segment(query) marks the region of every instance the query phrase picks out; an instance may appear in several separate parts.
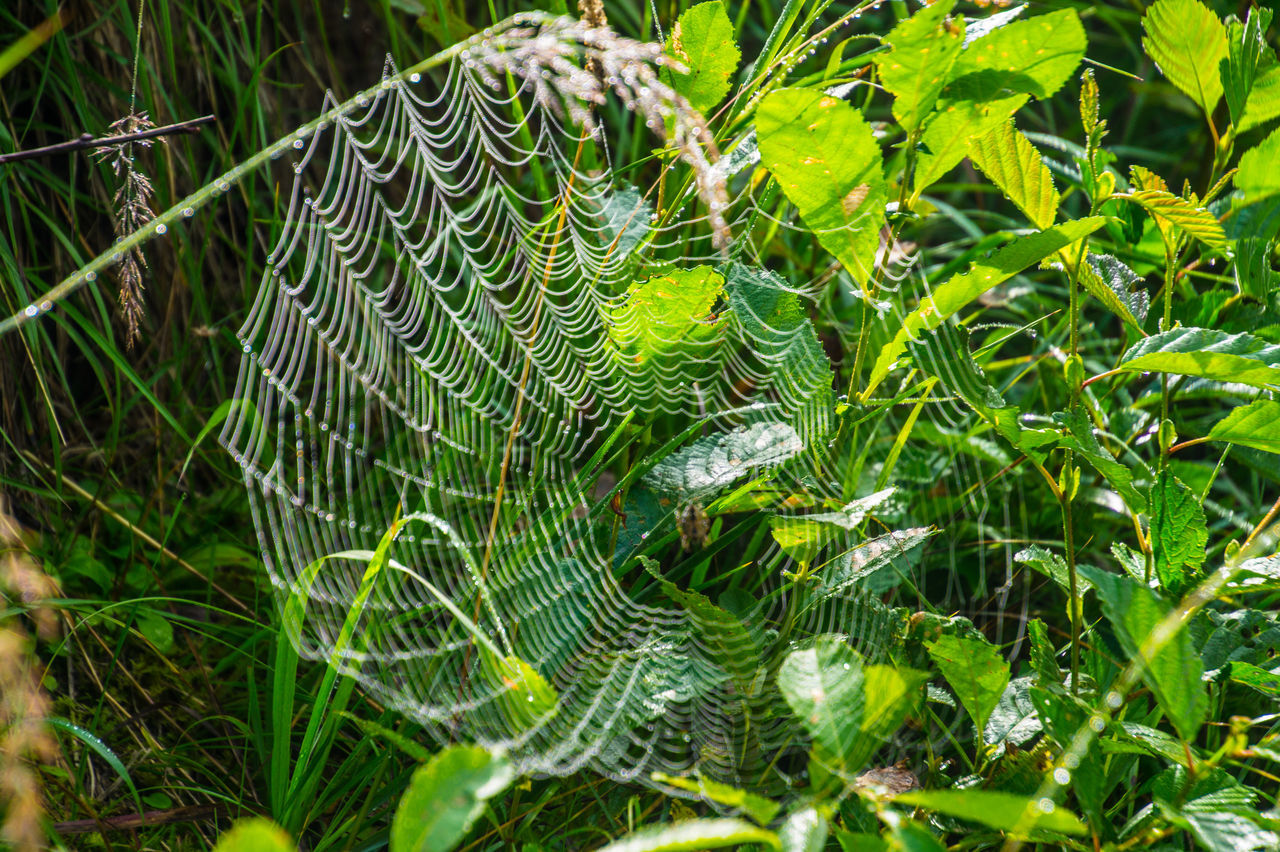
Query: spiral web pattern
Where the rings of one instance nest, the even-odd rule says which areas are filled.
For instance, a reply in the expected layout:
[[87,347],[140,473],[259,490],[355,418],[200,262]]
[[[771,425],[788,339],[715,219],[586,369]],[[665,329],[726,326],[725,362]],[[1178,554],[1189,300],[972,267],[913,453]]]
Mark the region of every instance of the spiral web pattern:
[[[674,322],[650,316],[649,333],[679,355],[642,362],[621,355],[633,285],[676,258],[682,268],[718,263],[710,226],[688,214],[657,222],[650,200],[611,176],[602,133],[584,133],[520,82],[499,91],[467,61],[457,61],[440,88],[389,72],[378,94],[323,129],[305,146],[258,296],[239,335],[244,350],[235,410],[220,439],[242,467],[266,564],[283,605],[284,626],[303,655],[339,666],[381,701],[420,722],[442,742],[469,740],[504,749],[522,773],[564,774],[588,767],[618,779],[648,782],[655,771],[775,788],[788,784],[788,757],[804,749],[799,729],[766,682],[786,601],[780,577],[791,560],[773,543],[750,569],[764,580],[730,620],[628,559],[651,536],[674,536],[680,517],[767,473],[771,488],[829,506],[840,479],[814,447],[834,426],[830,369],[813,368],[817,338],[784,282],[771,274],[729,262],[713,314]],[[861,566],[885,564],[922,538],[897,532],[862,543],[841,537],[826,552],[844,554],[826,589],[797,614],[805,632],[843,634],[870,659],[881,656],[890,616],[852,581]],[[609,509],[612,483],[600,463],[624,444],[639,399],[642,419],[671,415],[688,423],[683,446],[642,479],[651,505]],[[747,194],[727,215],[731,228],[751,212]],[[549,706],[534,677],[555,691]]]

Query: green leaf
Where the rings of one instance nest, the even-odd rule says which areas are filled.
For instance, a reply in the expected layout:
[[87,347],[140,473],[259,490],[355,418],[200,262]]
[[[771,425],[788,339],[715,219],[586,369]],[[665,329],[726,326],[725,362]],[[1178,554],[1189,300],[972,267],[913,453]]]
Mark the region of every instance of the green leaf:
[[293,852],[296,847],[286,831],[266,817],[253,817],[237,820],[230,829],[220,836],[212,852]]
[[1132,485],[1134,473],[1130,467],[1116,460],[1109,451],[1102,447],[1094,433],[1092,421],[1084,411],[1078,409],[1072,412],[1056,412],[1052,419],[1067,430],[1058,440],[1059,444],[1078,453],[1081,459],[1099,472],[1132,510],[1143,513],[1147,507],[1147,499]]
[[758,693],[760,688],[756,681],[760,666],[761,653],[757,643],[739,618],[715,604],[706,597],[696,592],[682,590],[668,580],[660,580],[665,594],[680,605],[690,614],[700,644],[706,654],[730,676],[739,695],[750,696]]
[[766,96],[757,109],[756,126],[762,164],[773,174],[789,200],[796,206],[804,223],[865,291],[872,278],[887,194],[880,149],[860,112],[844,101],[809,89],[781,89]]
[[1243,133],[1272,121],[1280,114],[1280,63],[1273,52],[1269,50],[1264,52],[1237,131]]
[[[1050,578],[1063,590],[1069,589],[1069,575],[1068,566],[1064,558],[1038,545],[1032,545],[1020,551],[1014,555],[1014,560],[1031,567],[1045,576]],[[1078,588],[1081,595],[1090,590],[1091,586],[1087,580],[1078,577]]]
[[734,29],[721,0],[711,0],[690,7],[681,14],[674,27],[667,48],[667,54],[688,68],[688,73],[664,71],[675,91],[685,97],[696,110],[706,113],[719,104],[730,88],[730,78],[737,69],[741,55],[734,37]]
[[[1049,638],[1047,627],[1042,620],[1035,618],[1028,622],[1028,635],[1032,667],[1041,686],[1056,686],[1062,683],[1062,674],[1056,658],[1057,652]],[[1082,582],[1089,582],[1082,578]]]
[[969,158],[1027,217],[1036,228],[1044,229],[1053,225],[1060,198],[1049,171],[1039,153],[1025,136],[1010,121],[1000,125],[986,135],[973,141],[969,148]]
[[1021,746],[1042,732],[1043,728],[1029,694],[1032,678],[1020,677],[1010,681],[993,711],[983,732],[983,739],[986,744],[997,748],[1003,754],[1007,746]]
[[726,847],[749,843],[762,843],[774,849],[782,848],[776,834],[741,820],[724,818],[707,819],[691,819],[678,823],[649,826],[599,849],[598,852],[694,852],[701,849]]
[[802,451],[805,447],[795,429],[787,424],[759,423],[723,434],[699,438],[690,445],[665,457],[644,475],[644,482],[657,493],[672,493],[681,502],[707,499],[748,474],[779,465]]
[[1219,75],[1219,65],[1228,55],[1227,31],[1218,17],[1208,8],[1197,0],[1158,0],[1147,11],[1143,19],[1144,48],[1170,82],[1199,105],[1206,116],[1211,116],[1224,90]]
[[174,631],[172,625],[162,612],[148,608],[140,608],[136,613],[135,623],[137,630],[162,654],[168,654],[172,652],[175,646]]
[[1208,435],[1209,439],[1250,447],[1267,452],[1280,454],[1280,402],[1260,399],[1248,405],[1234,408],[1228,416],[1214,425]]
[[836,512],[818,513],[803,515],[775,515],[770,517],[770,526],[773,537],[785,553],[797,562],[809,564],[823,548],[843,532],[852,532],[864,521],[868,514],[894,494],[897,489],[892,487],[852,501]]
[[1247,21],[1243,24],[1233,20],[1228,26],[1228,57],[1220,62],[1220,76],[1228,104],[1232,124],[1238,126],[1244,114],[1248,98],[1254,84],[1262,57],[1271,51],[1265,37],[1273,12],[1267,9],[1251,8],[1248,13]]
[[1171,242],[1181,233],[1201,241],[1209,248],[1216,250],[1225,249],[1228,245],[1224,229],[1212,213],[1164,190],[1149,189],[1118,196],[1141,206],[1153,219],[1166,241]]
[[501,690],[494,703],[514,732],[524,731],[541,723],[556,711],[558,697],[554,689],[535,668],[525,661],[513,655],[500,658],[481,646],[480,651],[484,672],[495,690]]
[[1280,700],[1280,672],[1265,669],[1259,666],[1245,662],[1234,661],[1229,663],[1231,681],[1248,686],[1273,699]]
[[876,589],[891,588],[907,575],[919,556],[913,553],[917,547],[939,530],[921,527],[896,531],[864,541],[833,562],[829,562],[815,577],[817,585],[812,591],[809,605],[815,605],[834,596],[847,592],[854,583]]
[[979,635],[944,635],[926,647],[929,655],[954,691],[974,723],[977,737],[981,739],[989,718],[1010,679],[1010,665],[1000,654],[996,647]]
[[948,78],[949,71],[962,50],[964,32],[962,23],[957,27],[949,26],[946,20],[955,4],[955,0],[943,0],[924,7],[909,18],[898,23],[882,42],[891,49],[873,56],[881,83],[894,97],[892,115],[908,134],[916,130],[933,107]]
[[981,37],[966,48],[951,70],[951,81],[959,81],[967,76],[982,75],[997,81],[1002,89],[1028,94],[1038,99],[1050,98],[1068,80],[1084,57],[1088,39],[1075,9],[1065,8],[1050,13],[1012,22]]
[[824,849],[829,831],[828,821],[812,806],[792,812],[783,823],[779,830],[778,835],[783,852],[820,852]]
[[126,766],[104,741],[88,730],[62,717],[53,716],[45,718],[45,723],[51,727],[69,734],[79,740],[107,764],[124,782],[129,791],[138,813],[143,811],[142,803],[133,780]]
[[874,755],[904,724],[908,715],[920,706],[923,695],[923,688],[929,679],[929,673],[909,668],[889,665],[863,665],[865,698],[859,736],[852,749],[845,757],[845,769],[854,771],[867,764]]
[[708,344],[717,338],[725,322],[713,316],[712,307],[722,291],[724,278],[710,266],[699,266],[689,269],[675,269],[629,287],[625,301],[609,310],[609,337],[617,347],[618,357],[624,365],[640,368],[656,361],[663,363],[673,360],[692,346]]
[[453,746],[444,750],[414,772],[397,806],[390,830],[390,852],[447,852],[461,840],[483,811],[488,800],[505,790],[514,778],[514,771],[505,759],[477,746]]
[[1258,792],[1241,784],[1223,770],[1215,768],[1189,779],[1184,766],[1173,766],[1158,775],[1152,785],[1153,798],[1161,813],[1174,824],[1189,828],[1201,846],[1213,852],[1243,852],[1256,849],[1274,849],[1280,840],[1276,832],[1262,828],[1260,824],[1274,826],[1274,822],[1259,813],[1256,803]]
[[941,285],[904,319],[902,326],[889,344],[882,348],[874,364],[866,387],[859,396],[865,400],[883,380],[906,349],[908,342],[920,339],[922,334],[934,330],[954,314],[984,293],[1021,271],[1100,228],[1106,221],[1100,217],[1092,217],[1060,224],[1044,231],[1017,238],[988,258],[975,262],[968,271],[956,275]]
[[653,780],[666,785],[697,794],[718,804],[739,810],[763,826],[772,821],[780,808],[780,804],[764,797],[700,776],[696,778],[678,777],[655,771],[651,776]]
[[1166,469],[1160,473],[1150,490],[1151,519],[1150,526],[1156,573],[1162,587],[1177,595],[1185,592],[1204,560],[1207,531],[1205,516],[1198,497],[1194,491]]
[[1126,654],[1132,659],[1140,659],[1144,666],[1143,679],[1184,741],[1193,742],[1208,710],[1208,697],[1202,680],[1203,666],[1184,624],[1158,648],[1149,641],[1153,632],[1171,610],[1150,588],[1128,577],[1110,573],[1084,564],[1078,569],[1089,577],[1102,603],[1103,611]]
[[1029,99],[1025,93],[1006,94],[998,77],[973,74],[951,85],[947,90],[947,97],[941,101],[925,127],[920,139],[925,149],[918,157],[913,179],[912,203],[919,198],[922,192],[956,166],[969,154],[972,143],[1006,122]]
[[927,677],[924,673],[887,666],[864,667],[860,656],[838,638],[817,637],[812,648],[791,652],[783,663],[777,677],[778,686],[788,704],[811,736],[816,755],[835,761],[846,775],[859,769],[889,735],[899,727],[916,700]]
[[1087,828],[1075,815],[1062,808],[1042,809],[1039,800],[996,791],[975,789],[913,791],[897,796],[893,801],[980,823],[989,827],[1024,837],[1036,829],[1077,836],[1088,834]]
[[1222,382],[1236,382],[1269,389],[1280,387],[1280,345],[1268,344],[1265,340],[1246,333],[1231,334],[1217,330],[1198,328],[1179,328],[1157,334],[1138,342],[1122,356],[1118,369],[1135,372],[1160,372],[1185,375]]
[[1123,263],[1111,255],[1089,252],[1087,262],[1080,267],[1079,280],[1085,290],[1125,323],[1140,334],[1145,335],[1142,327],[1149,309],[1149,295],[1140,285],[1142,278]]
[[1245,196],[1244,200],[1246,204],[1280,192],[1280,169],[1276,165],[1280,160],[1280,127],[1270,133],[1264,140],[1242,154],[1234,181],[1235,185]]
[[790,417],[802,441],[810,443],[818,440],[833,428],[832,413],[834,402],[832,365],[799,298],[776,273],[734,262],[726,265],[727,290],[731,309],[730,321],[740,325],[745,338],[755,341],[755,356],[765,370],[776,376],[779,400],[783,409]]

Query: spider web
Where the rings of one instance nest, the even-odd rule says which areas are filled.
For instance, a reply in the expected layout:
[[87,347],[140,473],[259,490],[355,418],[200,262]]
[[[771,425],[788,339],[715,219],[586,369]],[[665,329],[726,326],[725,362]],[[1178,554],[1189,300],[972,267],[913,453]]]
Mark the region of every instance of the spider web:
[[[747,592],[730,582],[731,614],[663,577],[669,565],[639,569],[633,557],[660,539],[675,541],[679,517],[716,502],[791,495],[828,508],[841,492],[840,473],[821,450],[834,427],[832,373],[797,294],[776,275],[724,258],[718,236],[759,213],[749,192],[724,209],[698,202],[706,181],[669,170],[666,210],[612,172],[602,122],[546,95],[546,74],[496,80],[490,66],[462,53],[437,85],[387,69],[382,88],[304,143],[259,292],[239,335],[243,352],[236,406],[220,438],[242,468],[266,565],[282,605],[284,625],[302,655],[337,666],[381,702],[420,722],[441,744],[465,739],[505,750],[520,772],[560,775],[588,767],[617,779],[648,783],[655,770],[777,790],[794,782],[804,738],[770,684],[777,643],[816,633],[842,634],[872,660],[881,657],[892,626],[889,610],[856,582],[875,570],[902,570],[897,559],[928,534],[914,529],[863,540],[842,532],[825,547],[834,567],[786,636],[773,629],[789,606],[781,577],[793,560],[771,540],[752,566],[730,566],[759,580]],[[705,265],[721,284],[710,314],[648,313],[635,283],[658,279],[673,261],[685,270]],[[650,453],[669,440],[659,465],[646,473],[636,443],[651,439]],[[621,452],[636,466],[623,484],[604,471]],[[633,331],[652,336],[648,357],[628,354]],[[848,521],[891,495],[844,508]],[[721,179],[742,166],[731,155],[718,167]]]

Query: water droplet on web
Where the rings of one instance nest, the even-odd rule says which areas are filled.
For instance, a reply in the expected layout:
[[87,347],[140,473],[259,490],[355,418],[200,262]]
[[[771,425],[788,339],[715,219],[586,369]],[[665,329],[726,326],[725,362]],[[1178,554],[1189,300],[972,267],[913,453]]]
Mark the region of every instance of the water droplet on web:
[[187,207],[182,210],[182,216],[185,218],[191,218],[194,214],[194,209],[190,207]]
[[89,282],[95,281],[97,277],[97,273],[93,271],[90,271],[85,274],[85,280]]
[[162,223],[155,226],[155,233],[158,235],[164,235],[167,231],[167,226]]
[[27,317],[35,317],[39,313],[39,309],[35,304],[31,304],[26,308],[24,312]]
[[52,301],[48,300],[45,300],[40,303],[40,309],[42,312],[46,312],[52,309],[53,305]]
[[416,72],[410,75],[408,79],[412,83],[419,83],[421,79],[421,75]]

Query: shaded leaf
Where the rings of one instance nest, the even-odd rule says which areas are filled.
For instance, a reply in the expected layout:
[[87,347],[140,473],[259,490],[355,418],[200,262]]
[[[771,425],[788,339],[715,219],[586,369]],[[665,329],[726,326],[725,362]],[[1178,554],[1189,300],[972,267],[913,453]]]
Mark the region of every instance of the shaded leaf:
[[1138,342],[1122,356],[1118,368],[1127,371],[1174,373],[1223,382],[1237,382],[1265,388],[1280,387],[1280,346],[1246,333],[1231,334],[1217,330],[1189,327],[1175,329],[1157,334]]
[[989,257],[975,262],[968,271],[956,275],[938,287],[907,316],[891,342],[882,348],[874,364],[866,387],[860,395],[865,400],[888,374],[911,340],[918,340],[922,334],[937,328],[945,321],[979,296],[1026,268],[1040,261],[1101,227],[1105,220],[1100,217],[1091,217],[1058,225],[1044,231],[1018,238]]
[[[1069,589],[1069,570],[1065,559],[1057,554],[1038,545],[1032,545],[1020,551],[1014,555],[1014,560],[1031,567],[1038,572],[1051,579],[1063,590]],[[1088,591],[1093,587],[1084,577],[1078,577],[1078,588],[1081,595]]]
[[441,752],[414,772],[395,812],[390,831],[390,849],[394,852],[446,852],[459,842],[483,811],[487,801],[505,790],[515,777],[508,761],[478,746],[453,746]]
[[739,695],[750,696],[759,690],[755,682],[761,656],[760,648],[740,619],[697,592],[682,590],[669,581],[661,580],[661,586],[668,597],[682,606],[690,615],[701,645],[712,661],[724,669],[732,679]]
[[[1056,658],[1057,652],[1048,635],[1047,627],[1042,620],[1035,618],[1028,622],[1028,634],[1031,663],[1041,686],[1055,686],[1062,683],[1062,674]],[[1081,582],[1089,582],[1082,577]]]
[[780,464],[803,450],[803,444],[794,428],[785,424],[761,423],[727,433],[699,438],[686,448],[670,454],[645,474],[644,482],[659,493],[674,492],[681,502],[707,498],[752,472]]
[[1220,62],[1228,56],[1227,31],[1216,14],[1197,0],[1157,0],[1147,11],[1143,19],[1144,48],[1170,82],[1194,101],[1207,116],[1211,115],[1223,93],[1219,72]]
[[1005,122],[986,135],[973,141],[969,148],[969,158],[1027,217],[1030,223],[1043,230],[1053,225],[1060,198],[1050,173],[1039,153],[1025,136],[1013,126],[1013,122]]
[[781,89],[766,96],[756,111],[756,127],[762,164],[773,174],[789,200],[796,206],[805,225],[865,290],[872,277],[887,193],[880,150],[869,125],[858,110],[842,100],[809,89]]
[[1112,574],[1083,564],[1080,569],[1093,583],[1103,606],[1103,611],[1125,652],[1130,658],[1143,660],[1143,680],[1155,695],[1162,709],[1184,741],[1194,741],[1208,709],[1208,699],[1202,679],[1203,665],[1184,626],[1157,647],[1148,647],[1151,634],[1171,610],[1151,589],[1128,577]]
[[927,651],[973,721],[979,740],[986,728],[987,721],[1000,699],[1010,679],[1010,665],[990,642],[978,636],[943,635],[936,641],[927,645]]
[[679,17],[673,29],[667,47],[667,53],[687,68],[687,73],[665,71],[674,89],[688,100],[691,106],[704,114],[720,103],[730,88],[730,79],[736,70],[741,56],[734,35],[734,29],[721,0],[709,0],[689,7]]
[[555,712],[558,698],[555,690],[535,668],[525,661],[513,655],[500,658],[482,646],[480,651],[485,673],[496,689],[502,690],[495,702],[514,732],[526,730],[542,722],[551,714]]
[[1081,459],[1097,470],[1133,511],[1142,513],[1147,507],[1147,499],[1133,485],[1134,472],[1130,467],[1116,460],[1109,451],[1102,447],[1095,434],[1092,422],[1084,411],[1078,409],[1072,412],[1055,412],[1052,419],[1067,430],[1059,439],[1059,444],[1075,451]]

